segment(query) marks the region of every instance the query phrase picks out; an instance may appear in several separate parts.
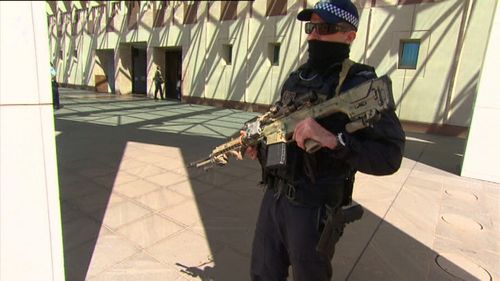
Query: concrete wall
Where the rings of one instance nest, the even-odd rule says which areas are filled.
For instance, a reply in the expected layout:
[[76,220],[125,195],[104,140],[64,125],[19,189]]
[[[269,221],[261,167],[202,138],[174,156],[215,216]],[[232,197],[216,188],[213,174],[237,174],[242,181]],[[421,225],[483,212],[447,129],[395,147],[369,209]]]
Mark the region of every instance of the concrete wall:
[[[238,2],[238,19],[233,21],[219,21],[221,2],[200,1],[196,24],[183,25],[185,1],[169,1],[165,13],[165,27],[153,28],[153,9],[158,3],[154,1],[141,1],[138,30],[127,30],[127,6],[123,1],[115,17],[115,32],[106,32],[106,13],[111,14],[112,3],[107,3],[94,35],[83,35],[83,40],[67,34],[60,38],[54,34],[56,20],[51,17],[50,36],[52,55],[61,45],[66,55],[73,46],[81,46],[82,59],[66,58],[57,64],[65,74],[58,77],[62,83],[93,86],[95,55],[92,50],[105,48],[114,49],[116,53],[115,64],[117,93],[131,94],[130,59],[127,48],[136,43],[146,43],[148,54],[148,94],[153,95],[152,78],[154,73],[156,48],[182,48],[183,64],[183,95],[187,97],[231,101],[243,103],[270,104],[278,97],[280,86],[290,72],[306,59],[307,47],[302,23],[296,20],[296,15],[305,5],[311,6],[317,1],[287,0],[287,16],[265,17],[267,0]],[[397,4],[402,1],[361,1],[354,1],[359,8],[361,19],[357,39],[352,47],[351,58],[375,66],[379,75],[388,74],[392,78],[398,114],[402,120],[422,124],[457,126],[464,132],[469,127],[472,114],[472,108],[488,37],[483,27],[490,25],[495,0],[460,0],[408,1],[415,4]],[[421,47],[417,70],[397,69],[400,39],[421,39]],[[270,52],[272,44],[281,44],[280,66],[271,65]],[[228,66],[223,58],[224,47],[232,44],[233,52],[232,64]],[[61,6],[59,2],[55,5],[51,1],[48,7]]]
[[[488,42],[487,51],[485,58],[484,66],[480,74],[480,79],[478,92],[474,107],[474,112],[462,168],[462,176],[465,176],[500,183],[500,171],[498,163],[498,159],[500,159],[500,148],[498,141],[500,134],[496,126],[500,121],[500,97],[498,93],[500,88],[500,81],[498,78],[498,62],[500,62],[500,55],[498,51],[500,48],[500,6],[496,5],[492,10],[495,15],[494,21],[491,27],[491,36]],[[490,29],[484,25],[483,29]]]
[[44,2],[12,2],[2,1],[0,5],[0,173],[0,280],[13,280],[26,281],[35,280],[64,281],[64,269],[62,235],[55,142],[55,135],[52,102],[48,38]]

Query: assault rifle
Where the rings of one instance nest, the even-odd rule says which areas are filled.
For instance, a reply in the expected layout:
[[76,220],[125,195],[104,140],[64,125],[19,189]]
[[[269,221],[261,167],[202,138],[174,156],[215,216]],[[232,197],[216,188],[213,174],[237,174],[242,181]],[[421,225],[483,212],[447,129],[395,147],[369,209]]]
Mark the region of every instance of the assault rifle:
[[[228,155],[232,155],[238,159],[242,159],[245,149],[262,141],[266,143],[268,151],[266,167],[286,164],[286,144],[290,140],[296,125],[301,121],[308,118],[320,119],[335,113],[341,112],[347,115],[350,121],[345,127],[347,132],[351,133],[363,128],[370,126],[379,120],[382,112],[395,109],[391,80],[387,75],[382,77],[367,81],[339,95],[325,101],[321,101],[316,94],[312,92],[286,104],[277,103],[266,113],[244,124],[243,129],[246,133],[216,147],[207,158],[190,163],[188,167],[209,169],[215,164],[222,166],[228,163]],[[312,140],[307,140],[305,144],[307,152],[312,153],[321,148],[318,143]]]

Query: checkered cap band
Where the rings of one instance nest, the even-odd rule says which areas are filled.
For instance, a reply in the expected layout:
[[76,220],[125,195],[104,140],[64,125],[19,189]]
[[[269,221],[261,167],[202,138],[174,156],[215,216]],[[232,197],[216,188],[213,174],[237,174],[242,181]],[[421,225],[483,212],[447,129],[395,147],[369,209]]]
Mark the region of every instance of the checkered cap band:
[[354,27],[358,28],[358,24],[359,22],[358,18],[354,15],[340,8],[335,5],[330,3],[318,2],[319,3],[315,4],[314,9],[324,10],[329,12],[342,19],[353,25]]

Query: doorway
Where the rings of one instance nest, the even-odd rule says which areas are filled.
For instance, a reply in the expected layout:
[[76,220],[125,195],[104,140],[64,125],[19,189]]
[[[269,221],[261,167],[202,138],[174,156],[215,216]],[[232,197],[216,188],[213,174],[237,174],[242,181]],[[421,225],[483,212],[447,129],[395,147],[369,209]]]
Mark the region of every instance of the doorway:
[[96,52],[97,61],[96,59],[96,68],[94,71],[95,87],[97,92],[106,93],[115,93],[115,89],[114,56],[114,51],[105,49],[98,49]]
[[165,96],[170,99],[174,99],[181,100],[182,94],[182,49],[176,49],[166,50],[165,55],[165,81],[166,85],[165,87],[166,91]]
[[132,78],[133,76],[132,85],[132,92],[135,94],[141,94],[146,95],[147,91],[147,60],[146,49],[142,48],[132,47]]

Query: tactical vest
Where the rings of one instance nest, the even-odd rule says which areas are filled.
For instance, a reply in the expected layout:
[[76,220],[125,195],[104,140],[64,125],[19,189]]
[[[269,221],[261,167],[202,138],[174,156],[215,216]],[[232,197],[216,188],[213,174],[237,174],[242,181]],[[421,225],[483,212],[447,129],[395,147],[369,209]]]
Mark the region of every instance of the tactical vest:
[[[263,170],[263,180],[271,187],[278,182],[284,182],[299,189],[315,192],[327,192],[328,201],[336,201],[341,200],[343,205],[349,204],[351,199],[353,178],[355,172],[345,162],[337,160],[331,157],[329,148],[323,148],[311,155],[297,146],[295,142],[289,142],[287,146],[287,165],[277,169]],[[334,64],[322,73],[317,73],[306,64],[290,74],[282,88],[281,102],[285,104],[304,95],[314,92],[320,100],[329,99],[355,85],[348,85],[350,80],[360,73],[371,73],[375,78],[375,71],[372,67],[347,60],[342,63]],[[343,131],[349,119],[345,114],[337,113],[317,121],[324,127],[330,131],[336,133]],[[326,197],[320,194],[319,198]],[[330,191],[320,190],[326,188]],[[337,189],[333,194],[332,189]],[[334,198],[339,196],[343,198]]]

